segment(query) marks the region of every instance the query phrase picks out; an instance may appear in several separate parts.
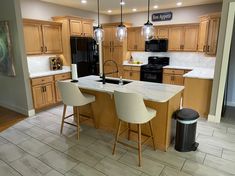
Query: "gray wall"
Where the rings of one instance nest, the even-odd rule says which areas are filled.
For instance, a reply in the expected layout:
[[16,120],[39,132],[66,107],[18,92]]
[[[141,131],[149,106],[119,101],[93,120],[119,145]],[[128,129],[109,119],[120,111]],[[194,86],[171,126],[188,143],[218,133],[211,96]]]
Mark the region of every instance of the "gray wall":
[[10,31],[12,39],[13,49],[14,62],[16,73],[16,77],[9,77],[0,75],[0,105],[11,109],[23,114],[28,115],[29,110],[33,109],[31,94],[31,90],[29,84],[28,71],[25,52],[23,36],[23,28],[19,0],[1,0],[0,11],[0,20],[9,20]]
[[[90,12],[77,9],[63,6],[57,5],[50,3],[42,2],[38,0],[20,0],[22,13],[23,18],[27,18],[43,20],[51,20],[51,17],[56,16],[62,16],[69,15],[80,16],[86,18],[94,19],[96,24],[97,17],[97,13]],[[100,17],[101,23],[107,23],[110,21],[110,17],[107,15],[101,15]]]
[[[174,8],[176,9],[161,10],[151,11],[151,12],[150,16],[153,13],[160,12],[164,12],[169,11],[173,12],[173,18],[171,21],[161,22],[155,23],[157,22],[152,23],[155,25],[174,24],[191,23],[197,23],[199,22],[199,18],[198,17],[205,14],[215,12],[220,12],[222,7],[222,4],[220,3],[216,3],[218,4],[203,5],[190,7]],[[124,21],[132,23],[135,26],[142,26],[147,20],[147,12],[139,12],[141,13],[137,13],[124,15]],[[117,16],[112,16],[111,19],[112,22],[116,22],[120,21],[120,17],[119,15]]]
[[228,84],[228,95],[227,104],[230,106],[235,106],[235,68],[234,70],[235,66],[235,25],[234,23],[233,36],[231,48],[231,52],[230,59],[228,77],[229,75]]

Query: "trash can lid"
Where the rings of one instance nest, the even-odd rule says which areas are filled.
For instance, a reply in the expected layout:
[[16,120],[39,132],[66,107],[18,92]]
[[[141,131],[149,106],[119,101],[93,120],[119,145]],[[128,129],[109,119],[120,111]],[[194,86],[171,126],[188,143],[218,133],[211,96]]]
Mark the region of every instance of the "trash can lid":
[[180,110],[176,113],[176,118],[180,120],[186,121],[195,120],[199,118],[199,113],[196,111],[192,109],[184,108]]

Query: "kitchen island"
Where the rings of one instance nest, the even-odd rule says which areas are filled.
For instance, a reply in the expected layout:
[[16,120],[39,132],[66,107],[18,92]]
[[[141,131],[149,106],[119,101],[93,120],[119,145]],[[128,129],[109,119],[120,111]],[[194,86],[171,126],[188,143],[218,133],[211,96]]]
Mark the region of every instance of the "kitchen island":
[[[185,87],[181,86],[169,85],[139,81],[131,81],[131,83],[125,85],[109,84],[111,83],[102,84],[102,82],[98,82],[101,78],[97,76],[87,76],[85,77],[79,78],[79,82],[76,83],[82,92],[91,94],[96,96],[96,101],[92,105],[92,111],[91,110],[89,105],[78,109],[81,114],[88,115],[93,111],[96,123],[96,127],[104,130],[109,131],[114,133],[116,130],[118,119],[116,113],[114,99],[113,94],[114,90],[118,90],[128,92],[134,92],[139,94],[143,96],[146,105],[151,108],[155,109],[157,111],[157,115],[152,121],[153,125],[156,144],[156,147],[161,150],[166,151],[170,144],[173,137],[175,123],[172,117],[174,112],[180,108],[180,104],[183,88]],[[149,134],[149,129],[148,125],[143,125],[142,129],[144,134],[145,133]],[[136,129],[135,125],[132,125],[131,128]],[[133,139],[135,139],[135,135],[132,135]]]

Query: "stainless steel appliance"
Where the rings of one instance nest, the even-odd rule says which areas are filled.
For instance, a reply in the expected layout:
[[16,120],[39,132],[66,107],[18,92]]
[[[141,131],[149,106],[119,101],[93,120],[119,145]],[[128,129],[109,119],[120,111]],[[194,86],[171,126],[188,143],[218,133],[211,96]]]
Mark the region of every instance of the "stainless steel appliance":
[[141,81],[147,81],[151,82],[162,83],[163,71],[163,67],[169,65],[169,62],[170,58],[168,57],[161,57],[153,56],[148,58],[148,64],[146,65],[141,66]]
[[148,52],[167,52],[168,50],[168,40],[166,39],[152,39],[154,40],[146,41],[145,44],[145,51]]

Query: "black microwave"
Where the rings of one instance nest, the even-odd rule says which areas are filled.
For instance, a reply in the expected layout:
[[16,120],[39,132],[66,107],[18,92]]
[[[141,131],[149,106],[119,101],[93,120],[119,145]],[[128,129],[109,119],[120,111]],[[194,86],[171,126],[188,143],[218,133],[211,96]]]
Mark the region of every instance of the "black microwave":
[[145,51],[148,52],[167,52],[168,48],[168,40],[166,39],[152,39],[154,40],[146,41],[145,44]]

